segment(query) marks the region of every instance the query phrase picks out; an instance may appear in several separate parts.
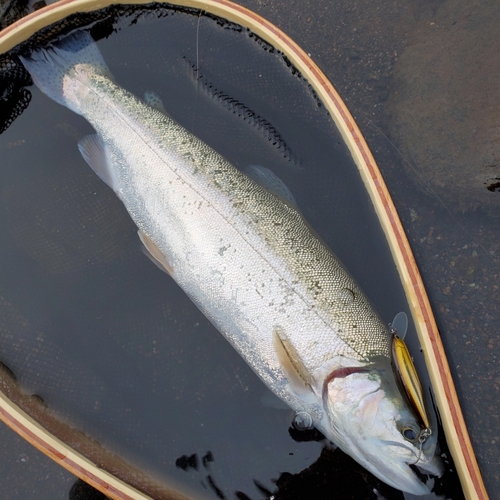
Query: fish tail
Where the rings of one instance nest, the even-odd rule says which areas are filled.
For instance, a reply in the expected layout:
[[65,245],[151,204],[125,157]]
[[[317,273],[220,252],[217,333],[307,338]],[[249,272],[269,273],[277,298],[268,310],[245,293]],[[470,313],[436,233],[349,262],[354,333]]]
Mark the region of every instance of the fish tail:
[[48,47],[38,48],[28,55],[20,56],[21,61],[31,76],[34,82],[41,91],[55,101],[80,114],[78,94],[84,87],[89,87],[89,78],[93,75],[101,75],[112,79],[111,74],[97,46],[89,33],[81,31],[70,35]]

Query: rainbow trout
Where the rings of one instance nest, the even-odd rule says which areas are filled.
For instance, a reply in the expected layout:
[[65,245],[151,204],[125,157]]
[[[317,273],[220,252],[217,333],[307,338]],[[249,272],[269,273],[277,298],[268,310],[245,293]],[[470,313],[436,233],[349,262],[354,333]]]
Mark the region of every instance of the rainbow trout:
[[155,261],[164,268],[255,371],[265,384],[295,411],[308,413],[314,425],[329,439],[388,485],[418,495],[430,491],[411,468],[414,463],[426,473],[440,475],[443,468],[435,455],[436,433],[424,428],[398,386],[391,365],[392,334],[377,315],[358,286],[324,243],[314,234],[297,208],[236,169],[233,165],[167,115],[141,101],[115,83],[95,43],[87,33],[74,34],[48,48],[39,49],[20,58],[43,93],[82,116],[94,127],[96,134],[83,138],[78,145],[85,160],[121,199],[138,228],[140,239]]

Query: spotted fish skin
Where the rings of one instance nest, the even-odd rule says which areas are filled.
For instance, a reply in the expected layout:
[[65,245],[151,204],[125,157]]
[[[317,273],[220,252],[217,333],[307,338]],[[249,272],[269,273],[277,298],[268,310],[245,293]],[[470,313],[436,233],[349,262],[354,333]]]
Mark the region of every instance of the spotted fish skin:
[[[86,160],[114,190],[126,207],[154,259],[161,264],[274,393],[295,410],[309,412],[315,425],[329,438],[385,482],[418,494],[429,491],[406,466],[419,452],[412,443],[401,462],[401,472],[381,471],[374,453],[366,451],[350,427],[348,413],[361,406],[366,396],[375,392],[387,403],[389,415],[380,429],[390,417],[395,423],[392,432],[402,441],[400,419],[414,420],[395,385],[390,365],[391,335],[351,276],[305,221],[298,209],[243,174],[220,155],[168,116],[138,99],[114,82],[99,52],[88,35],[72,36],[49,50],[42,49],[22,59],[39,88],[53,99],[85,117],[96,130],[97,137],[81,141],[80,148]],[[431,463],[435,452],[432,445],[419,460]],[[377,436],[379,421],[372,418],[373,410],[368,416]],[[330,403],[330,391],[337,399]],[[390,462],[390,457],[382,457],[382,462]],[[428,465],[435,472],[439,467]]]
[[[113,187],[126,206],[140,231],[148,235],[170,264],[172,276],[214,324],[231,342],[258,373],[274,386],[279,381],[281,396],[288,394],[273,344],[273,332],[277,329],[291,342],[307,370],[313,373],[336,355],[365,362],[378,355],[390,357],[390,334],[358,286],[331,252],[311,230],[298,211],[240,172],[221,156],[169,117],[149,107],[101,75],[90,77],[90,87],[101,91],[76,98],[85,103],[80,109],[102,139],[113,164],[120,167],[113,171]],[[119,113],[114,103],[120,103]]]

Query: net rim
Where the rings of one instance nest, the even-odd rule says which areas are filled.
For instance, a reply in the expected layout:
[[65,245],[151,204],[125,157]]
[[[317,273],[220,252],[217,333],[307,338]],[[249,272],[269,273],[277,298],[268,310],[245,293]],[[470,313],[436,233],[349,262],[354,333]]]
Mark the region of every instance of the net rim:
[[[198,9],[241,25],[250,30],[282,52],[309,82],[331,115],[354,159],[371,199],[387,240],[401,279],[415,324],[441,417],[448,445],[456,466],[466,499],[484,499],[488,498],[470,440],[446,356],[426,291],[403,227],[379,169],[359,128],[338,93],[325,75],[306,53],[282,31],[264,18],[242,6],[226,0],[160,0],[155,2]],[[0,394],[0,419],[44,453],[71,472],[112,498],[150,498],[107,472],[60,440],[56,447],[61,451],[54,455],[54,436],[17,406],[4,394]],[[21,19],[0,32],[0,55],[5,53],[25,41],[39,30],[59,21],[72,14],[96,11],[114,5],[145,5],[153,2],[146,0],[60,0]]]

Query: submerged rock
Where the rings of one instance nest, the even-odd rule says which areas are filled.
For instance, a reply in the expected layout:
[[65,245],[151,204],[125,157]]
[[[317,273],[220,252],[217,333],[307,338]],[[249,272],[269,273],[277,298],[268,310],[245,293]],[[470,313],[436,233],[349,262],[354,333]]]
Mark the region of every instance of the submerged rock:
[[482,208],[491,213],[500,213],[500,44],[498,36],[498,20],[500,16],[500,5],[497,0],[444,0],[430,19],[427,15],[417,22],[406,49],[394,67],[394,84],[388,103],[391,138],[411,165],[407,164],[408,173],[418,185],[437,194],[447,205],[461,211]]

